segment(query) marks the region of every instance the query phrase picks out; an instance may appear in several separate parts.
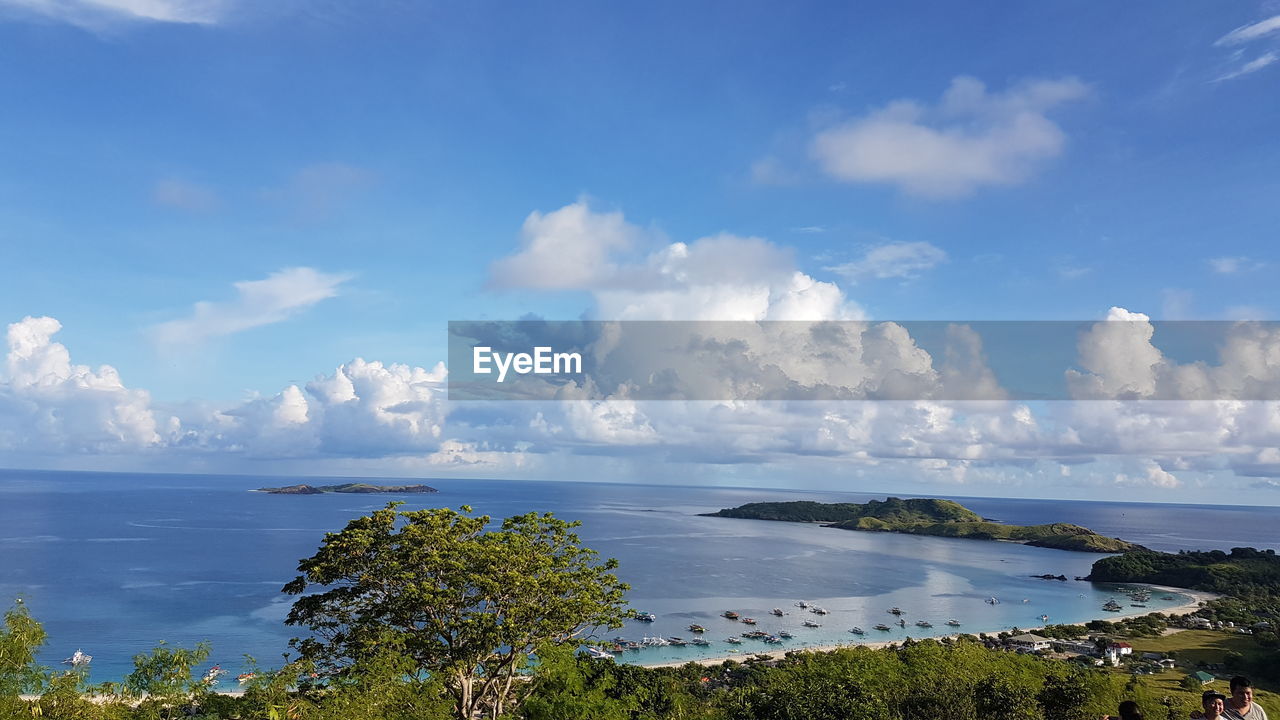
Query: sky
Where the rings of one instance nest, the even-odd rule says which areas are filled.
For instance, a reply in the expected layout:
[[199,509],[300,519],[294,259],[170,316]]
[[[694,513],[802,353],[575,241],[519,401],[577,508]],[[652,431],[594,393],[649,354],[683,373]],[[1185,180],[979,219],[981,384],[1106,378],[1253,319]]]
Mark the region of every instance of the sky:
[[[639,402],[613,391],[598,399],[507,405],[447,401],[447,321],[545,319],[868,320],[1129,320],[1135,332],[1108,346],[1105,327],[1081,341],[1080,368],[1110,394],[1167,383],[1182,370],[1147,332],[1148,320],[1274,320],[1280,196],[1280,2],[1040,3],[986,8],[942,3],[492,3],[182,0],[0,0],[0,320],[8,329],[0,385],[0,466],[134,471],[479,477],[733,484],[975,495],[1280,504],[1280,406],[1274,402],[819,403]],[[1250,362],[1223,357],[1214,373],[1229,377],[1247,365],[1271,382],[1280,379],[1280,334],[1241,339]],[[941,361],[904,342],[902,357],[931,369]]]

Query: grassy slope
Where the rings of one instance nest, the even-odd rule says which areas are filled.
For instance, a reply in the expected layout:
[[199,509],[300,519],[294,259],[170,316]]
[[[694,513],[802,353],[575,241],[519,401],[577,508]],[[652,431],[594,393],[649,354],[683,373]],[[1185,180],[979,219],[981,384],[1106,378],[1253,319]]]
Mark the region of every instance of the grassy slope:
[[[1179,684],[1185,676],[1197,670],[1196,663],[1221,663],[1228,652],[1237,652],[1243,655],[1258,654],[1263,651],[1248,637],[1220,631],[1187,630],[1156,638],[1126,638],[1134,647],[1134,652],[1139,655],[1144,652],[1164,652],[1175,651],[1178,668],[1142,678],[1160,690],[1169,694],[1186,693]],[[1280,695],[1275,692],[1278,688],[1267,688],[1255,679],[1255,698],[1267,712],[1269,717],[1280,717]],[[1229,695],[1228,676],[1207,686]],[[1123,669],[1116,669],[1117,674],[1125,675]]]

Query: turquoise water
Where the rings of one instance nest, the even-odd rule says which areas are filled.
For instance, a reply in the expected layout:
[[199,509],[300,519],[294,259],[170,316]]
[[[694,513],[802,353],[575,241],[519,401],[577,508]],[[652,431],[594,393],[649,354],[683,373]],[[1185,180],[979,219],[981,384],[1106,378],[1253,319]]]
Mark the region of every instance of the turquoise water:
[[[725,638],[749,628],[718,617],[724,609],[755,617],[764,631],[791,630],[797,637],[781,647],[745,640],[739,652],[854,642],[848,628],[861,625],[869,642],[954,633],[944,622],[956,617],[970,633],[1040,626],[1042,614],[1053,624],[1116,616],[1100,610],[1115,588],[1078,581],[1049,581],[1028,577],[1037,574],[1085,575],[1098,556],[1004,543],[845,531],[810,525],[701,517],[697,514],[752,501],[796,498],[861,501],[884,494],[815,493],[775,490],[503,481],[432,480],[438,495],[398,497],[409,507],[470,505],[497,518],[538,509],[583,522],[579,535],[604,556],[618,558],[632,606],[658,615],[655,624],[634,622],[600,635],[638,640],[647,635],[690,637],[689,623],[706,625],[712,647],[657,648],[623,654],[624,662],[660,663],[730,654]],[[2,472],[0,480],[0,598],[21,597],[51,635],[41,661],[53,666],[79,648],[93,655],[92,681],[117,680],[131,669],[131,658],[160,642],[188,646],[205,639],[213,644],[212,660],[236,675],[247,652],[266,666],[278,666],[295,630],[281,624],[291,601],[279,589],[295,576],[297,561],[313,553],[325,533],[386,503],[388,496],[275,496],[247,491],[260,486],[290,484],[297,479],[167,475],[135,476],[94,473]],[[976,499],[961,500],[983,515],[1014,523],[1073,522],[1160,549],[1274,545],[1280,509]],[[909,627],[881,633],[871,626],[894,619],[885,609],[902,607]],[[1184,603],[1185,597],[1166,602],[1157,591],[1145,609],[1124,607],[1134,614]],[[799,599],[823,605],[831,613],[820,619],[793,606]],[[1180,536],[1182,529],[1216,526],[1223,530],[1210,539]],[[799,625],[808,617],[824,625],[810,630]],[[779,620],[768,613],[774,606],[790,613]],[[916,620],[930,621],[932,629],[914,627]]]

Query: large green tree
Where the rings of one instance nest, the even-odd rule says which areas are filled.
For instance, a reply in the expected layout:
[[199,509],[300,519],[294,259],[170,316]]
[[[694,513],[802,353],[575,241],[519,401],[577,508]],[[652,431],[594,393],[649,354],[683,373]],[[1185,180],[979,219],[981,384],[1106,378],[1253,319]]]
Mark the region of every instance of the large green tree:
[[518,703],[530,684],[516,681],[530,654],[547,643],[575,643],[588,628],[618,628],[626,612],[623,596],[628,587],[613,574],[616,560],[599,561],[596,552],[583,547],[573,529],[579,524],[532,512],[504,520],[498,529],[489,530],[490,517],[472,515],[471,508],[400,511],[395,502],[371,515],[354,519],[340,532],[329,533],[315,555],[299,562],[300,576],[284,587],[284,592],[298,595],[286,623],[310,628],[314,636],[293,643],[324,675],[349,677],[360,673],[363,664],[392,652],[407,659],[405,671],[420,680],[431,678],[444,684],[452,696],[456,717],[469,720],[479,713],[495,718]]

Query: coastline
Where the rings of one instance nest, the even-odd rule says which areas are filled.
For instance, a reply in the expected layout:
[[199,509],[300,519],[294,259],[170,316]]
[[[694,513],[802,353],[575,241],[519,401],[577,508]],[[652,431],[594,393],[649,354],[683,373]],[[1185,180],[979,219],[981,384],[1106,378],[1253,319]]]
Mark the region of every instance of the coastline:
[[[757,652],[744,651],[723,656],[656,663],[628,663],[646,667],[678,667],[691,663],[703,666],[715,666],[731,660],[740,662],[744,659],[765,656],[772,660],[784,659],[789,653],[804,652],[827,652],[835,650],[858,647],[881,649],[894,645],[899,645],[902,641],[873,641],[869,642],[854,642],[820,645],[812,645],[789,649],[762,649]],[[1086,621],[1137,617],[1158,613],[1166,615],[1189,615],[1198,610],[1201,603],[1222,597],[1216,593],[1157,585],[1140,584],[1145,587],[1190,597],[1187,603],[1167,609],[1123,614],[1111,614]],[[922,637],[921,640],[928,639],[938,640],[978,634],[958,632],[944,635]],[[1041,630],[1045,626],[1018,628],[1026,633]]]

